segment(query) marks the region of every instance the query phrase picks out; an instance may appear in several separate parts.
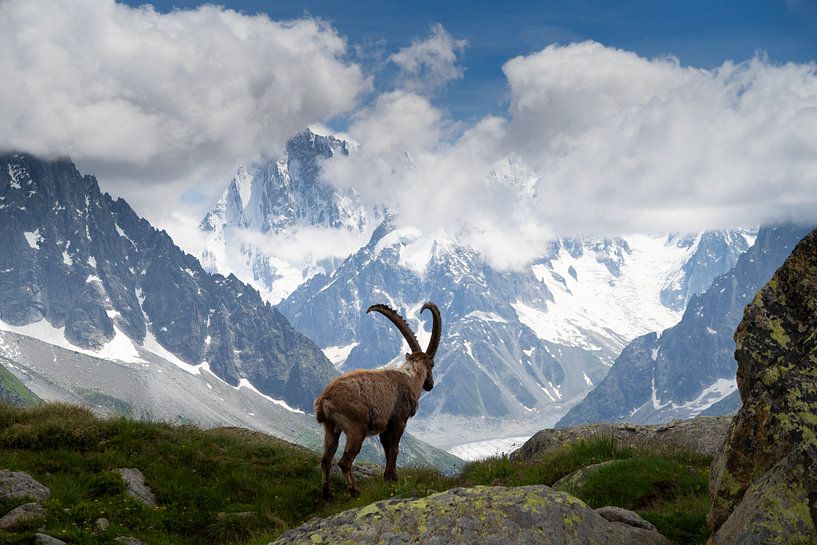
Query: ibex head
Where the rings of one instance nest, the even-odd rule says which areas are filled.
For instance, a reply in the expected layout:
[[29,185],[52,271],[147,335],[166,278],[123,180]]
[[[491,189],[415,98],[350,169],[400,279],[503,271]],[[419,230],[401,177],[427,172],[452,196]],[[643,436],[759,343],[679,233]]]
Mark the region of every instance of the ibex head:
[[407,361],[420,361],[426,369],[426,377],[422,387],[429,392],[434,386],[432,370],[434,365],[434,358],[441,338],[441,316],[438,308],[434,303],[428,302],[423,305],[421,312],[430,309],[433,318],[432,333],[427,349],[423,352],[414,334],[404,319],[395,311],[386,305],[376,304],[369,307],[366,312],[376,311],[384,315],[396,326],[408,343],[412,352],[406,355]]

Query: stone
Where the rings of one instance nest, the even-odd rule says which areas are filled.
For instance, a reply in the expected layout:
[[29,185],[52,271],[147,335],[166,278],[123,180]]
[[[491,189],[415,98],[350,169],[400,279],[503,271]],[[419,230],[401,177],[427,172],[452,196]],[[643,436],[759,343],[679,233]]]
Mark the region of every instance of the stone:
[[727,441],[713,463],[710,475],[711,507],[708,520],[713,530],[709,545],[758,545],[767,543],[810,544],[817,543],[817,392],[817,229],[800,241],[783,265],[747,307],[735,335],[738,385],[743,405],[731,424]]
[[641,517],[635,512],[618,507],[612,506],[604,506],[594,511],[610,522],[622,523],[627,525],[657,532],[656,527]]
[[144,476],[140,470],[135,468],[119,468],[114,470],[119,473],[128,488],[128,495],[137,501],[149,507],[153,507],[157,505],[156,497],[150,488],[146,485]]
[[297,528],[288,531],[275,541],[275,545],[308,545],[337,543],[398,544],[414,543],[469,544],[475,543],[496,545],[557,543],[568,545],[603,543],[607,545],[670,545],[669,541],[655,531],[607,520],[576,498],[543,485],[515,487],[490,487],[458,488],[417,499],[400,499],[377,502],[362,508],[349,510],[325,519],[314,519]]
[[0,519],[0,529],[9,529],[14,528],[22,524],[41,518],[45,515],[46,511],[39,503],[33,502],[21,505],[13,509]]
[[94,528],[96,532],[106,532],[109,527],[109,520],[106,518],[98,518],[95,522]]
[[661,452],[689,451],[707,455],[714,455],[724,443],[731,421],[731,417],[697,417],[692,419],[675,421],[668,424],[657,425],[603,424],[584,425],[575,427],[541,430],[509,456],[513,459],[531,461],[541,457],[545,452],[581,441],[610,438],[624,446],[640,447]]
[[16,499],[29,499],[37,501],[44,501],[50,497],[50,490],[46,487],[31,477],[28,473],[5,470],[0,471],[0,502]]
[[147,545],[147,544],[136,538],[129,536],[120,536],[116,538],[115,537],[114,542],[123,544],[124,545]]
[[617,464],[620,460],[611,460],[583,467],[559,479],[553,484],[553,488],[557,490],[569,493],[574,494],[584,486],[586,478],[594,472],[604,467]]
[[67,545],[66,543],[58,539],[43,533],[36,533],[35,538],[34,545]]

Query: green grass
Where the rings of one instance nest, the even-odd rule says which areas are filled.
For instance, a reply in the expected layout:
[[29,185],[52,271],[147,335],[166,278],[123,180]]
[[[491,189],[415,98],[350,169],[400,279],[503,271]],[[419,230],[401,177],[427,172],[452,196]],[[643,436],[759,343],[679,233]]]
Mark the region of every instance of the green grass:
[[[616,459],[613,470],[594,473],[575,494],[593,507],[610,504],[635,509],[678,544],[704,543],[708,534],[704,523],[708,504],[706,481],[709,459],[693,455],[654,455],[621,446],[611,440],[598,440],[551,451],[530,463],[499,457],[467,465],[457,477],[448,477],[428,468],[400,468],[398,483],[384,482],[378,471],[375,477],[361,481],[362,497],[350,498],[340,477],[333,477],[334,501],[322,500],[318,456],[309,450],[251,431],[231,428],[206,431],[193,427],[140,422],[124,418],[100,420],[83,408],[49,403],[24,410],[0,404],[0,468],[27,471],[53,491],[50,499],[42,503],[47,510],[46,519],[14,532],[0,532],[0,543],[30,543],[35,529],[44,526],[46,533],[76,545],[109,543],[117,535],[131,535],[153,545],[186,544],[232,544],[265,545],[283,532],[315,516],[325,516],[388,498],[424,496],[456,486],[554,484],[558,479],[588,465]],[[160,502],[157,508],[145,508],[129,498],[114,468],[138,467]],[[108,518],[111,526],[106,533],[93,533],[96,518]],[[0,514],[24,502],[0,504]]]
[[5,402],[20,406],[32,406],[40,403],[40,399],[34,394],[15,376],[3,366],[3,362],[9,362],[0,356],[0,402]]

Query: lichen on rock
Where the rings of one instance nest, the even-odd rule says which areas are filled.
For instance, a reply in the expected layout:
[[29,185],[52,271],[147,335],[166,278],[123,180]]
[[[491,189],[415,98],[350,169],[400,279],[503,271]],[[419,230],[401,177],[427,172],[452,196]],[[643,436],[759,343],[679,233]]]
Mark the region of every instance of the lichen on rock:
[[715,532],[709,543],[713,545],[737,543],[817,543],[817,414],[817,229],[801,241],[784,264],[747,307],[735,335],[738,366],[737,379],[743,406],[733,421],[725,445],[713,462],[710,478],[710,489],[713,499],[708,521]]
[[669,545],[669,541],[655,531],[617,521],[611,522],[591,509],[579,499],[543,485],[510,488],[492,487],[457,488],[423,498],[391,500],[374,503],[363,508],[350,510],[326,519],[317,519],[284,533],[274,545],[310,545],[322,543],[343,544],[405,544],[409,543],[466,544],[478,543],[499,545],[560,543],[566,545],[617,544]]

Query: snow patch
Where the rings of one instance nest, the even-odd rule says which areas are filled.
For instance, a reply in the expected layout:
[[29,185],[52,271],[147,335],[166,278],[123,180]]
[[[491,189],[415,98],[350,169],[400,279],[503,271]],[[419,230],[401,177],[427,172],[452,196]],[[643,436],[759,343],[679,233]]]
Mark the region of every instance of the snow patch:
[[477,311],[472,311],[464,317],[467,318],[472,318],[483,321],[491,322],[504,323],[509,323],[505,319],[495,313],[491,312]]
[[39,321],[23,326],[16,326],[0,321],[0,329],[35,338],[41,341],[83,354],[94,357],[131,363],[143,362],[132,340],[114,325],[114,337],[98,351],[83,348],[72,344],[64,337],[64,327],[57,328],[53,326],[44,318]]
[[259,391],[245,378],[241,378],[239,384],[235,389],[239,390],[243,388],[248,389],[267,400],[286,409],[291,412],[301,414],[305,414],[305,412],[301,410],[292,407],[282,400],[275,399]]
[[324,354],[338,370],[345,362],[352,350],[360,343],[356,342],[350,344],[342,346],[331,346],[323,348],[322,350]]
[[183,361],[160,344],[150,329],[148,329],[145,339],[143,343],[143,348],[149,351],[171,363],[188,373],[194,375],[200,375],[201,371],[199,365],[192,365]]
[[34,230],[36,231],[30,232],[27,231],[23,233],[28,244],[32,249],[39,250],[39,243],[43,240],[40,234],[39,229]]
[[69,267],[73,265],[73,260],[67,250],[63,250],[62,255],[63,263]]
[[132,246],[136,247],[136,245],[132,239],[125,233],[119,225],[115,221],[115,226],[116,230],[120,237],[124,238],[130,242]]
[[515,437],[502,438],[466,443],[454,446],[448,449],[448,452],[466,461],[474,461],[510,453],[522,446],[531,436],[517,436]]

